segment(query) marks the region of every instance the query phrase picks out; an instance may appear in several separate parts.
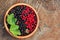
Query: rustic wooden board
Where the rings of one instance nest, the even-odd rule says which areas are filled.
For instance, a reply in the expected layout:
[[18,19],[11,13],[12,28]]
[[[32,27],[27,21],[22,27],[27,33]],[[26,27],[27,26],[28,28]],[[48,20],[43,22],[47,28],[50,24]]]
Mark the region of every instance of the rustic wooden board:
[[32,37],[25,39],[19,39],[22,40],[60,40],[60,0],[5,0],[0,0],[0,40],[20,40],[15,38],[14,38],[9,35],[4,28],[3,20],[5,13],[8,9],[9,7],[16,3],[18,3],[18,2],[19,1],[19,3],[26,3],[29,4],[35,8],[38,13],[39,17],[39,21],[40,19],[39,23],[40,21],[39,26],[39,27],[37,31]]

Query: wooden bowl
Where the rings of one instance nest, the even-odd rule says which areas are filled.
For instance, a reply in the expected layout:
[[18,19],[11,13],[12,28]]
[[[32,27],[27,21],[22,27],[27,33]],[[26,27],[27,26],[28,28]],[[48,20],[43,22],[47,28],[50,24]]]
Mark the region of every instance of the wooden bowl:
[[[8,33],[12,36],[16,38],[27,38],[32,36],[36,31],[38,29],[39,21],[38,13],[36,11],[33,7],[27,4],[23,3],[19,3],[15,4],[8,9],[4,17],[4,26]],[[6,18],[10,10],[15,7],[19,5],[25,5],[30,7],[35,11],[37,18],[37,23],[36,27],[33,32],[28,35],[24,36],[14,36],[9,30],[6,22]]]

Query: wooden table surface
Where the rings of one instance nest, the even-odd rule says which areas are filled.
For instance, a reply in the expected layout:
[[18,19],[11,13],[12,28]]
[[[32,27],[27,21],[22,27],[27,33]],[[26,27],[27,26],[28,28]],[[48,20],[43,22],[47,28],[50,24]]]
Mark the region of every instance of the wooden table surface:
[[[60,40],[60,0],[5,0],[0,0],[0,40]],[[5,14],[9,7],[16,3],[18,3],[18,2],[19,1],[19,3],[26,3],[29,4],[35,8],[38,13],[39,17],[39,21],[40,19],[39,23],[39,27],[35,34],[31,37],[30,38],[22,39],[18,39],[14,38],[8,34],[4,28],[4,21],[3,23],[4,18],[3,20]]]

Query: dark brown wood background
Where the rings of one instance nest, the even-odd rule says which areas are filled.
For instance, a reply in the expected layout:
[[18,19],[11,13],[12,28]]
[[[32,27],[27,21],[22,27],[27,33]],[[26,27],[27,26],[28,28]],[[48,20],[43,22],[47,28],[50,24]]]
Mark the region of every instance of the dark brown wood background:
[[[0,0],[0,40],[60,40],[60,0],[5,0]],[[39,23],[40,21],[39,26],[39,27],[37,31],[32,37],[24,39],[17,39],[12,37],[8,34],[4,28],[4,21],[3,23],[4,18],[3,20],[6,10],[7,11],[9,7],[16,3],[18,3],[18,2],[19,1],[19,3],[26,3],[29,4],[35,8],[38,13],[39,17],[39,21],[40,19]]]

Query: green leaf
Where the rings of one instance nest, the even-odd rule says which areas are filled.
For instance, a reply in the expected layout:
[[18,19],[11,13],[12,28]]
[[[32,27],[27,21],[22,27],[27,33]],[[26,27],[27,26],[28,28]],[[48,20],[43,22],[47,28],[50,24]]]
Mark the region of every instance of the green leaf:
[[15,36],[20,35],[21,35],[21,33],[19,29],[18,30],[19,26],[17,25],[12,25],[10,28],[10,32],[14,34]]
[[10,30],[11,33],[13,33],[13,35],[18,36],[16,35],[21,35],[21,32],[18,30],[12,30],[14,31]]
[[21,35],[21,33],[19,29],[19,26],[15,24],[17,20],[18,19],[14,18],[14,14],[13,13],[7,16],[7,20],[8,24],[12,25],[10,27],[10,32],[14,34],[12,35],[18,36],[16,35]]
[[14,14],[13,13],[7,16],[7,20],[8,24],[12,25],[16,23],[15,22],[18,20],[15,18],[14,19]]

